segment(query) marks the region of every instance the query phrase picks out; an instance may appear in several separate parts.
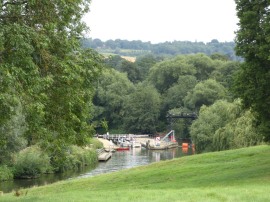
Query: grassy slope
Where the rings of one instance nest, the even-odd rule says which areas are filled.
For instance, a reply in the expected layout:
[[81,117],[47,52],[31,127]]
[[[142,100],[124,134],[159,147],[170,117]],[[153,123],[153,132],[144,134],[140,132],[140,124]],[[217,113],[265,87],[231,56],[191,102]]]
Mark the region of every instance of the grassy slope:
[[101,175],[91,178],[73,180],[61,182],[46,186],[29,189],[25,197],[25,190],[22,190],[23,195],[15,198],[14,193],[0,196],[0,201],[11,201],[15,200],[24,201],[111,201],[177,201],[270,201],[270,146],[263,146],[254,147],[222,152],[217,152],[191,156],[155,163],[149,165],[112,173]]

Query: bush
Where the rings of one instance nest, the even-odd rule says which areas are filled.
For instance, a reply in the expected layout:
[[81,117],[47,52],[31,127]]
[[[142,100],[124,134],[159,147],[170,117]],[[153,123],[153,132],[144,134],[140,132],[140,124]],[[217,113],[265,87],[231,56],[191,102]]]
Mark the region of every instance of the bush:
[[1,165],[0,168],[0,181],[10,180],[13,179],[13,174],[11,170],[12,169],[10,169],[5,165]]
[[14,162],[14,174],[15,178],[35,178],[39,176],[41,174],[48,172],[51,168],[50,163],[50,159],[47,154],[43,154],[40,148],[36,146],[32,146],[34,147],[29,147],[21,151],[17,154],[15,155]]
[[97,154],[95,149],[93,148],[84,148],[86,149],[76,146],[70,146],[65,153],[62,153],[62,155],[66,155],[63,157],[65,158],[57,159],[61,161],[57,161],[53,162],[55,170],[59,172],[64,172],[68,170],[77,170],[82,169],[86,166],[90,166],[89,165],[93,166],[97,164]]

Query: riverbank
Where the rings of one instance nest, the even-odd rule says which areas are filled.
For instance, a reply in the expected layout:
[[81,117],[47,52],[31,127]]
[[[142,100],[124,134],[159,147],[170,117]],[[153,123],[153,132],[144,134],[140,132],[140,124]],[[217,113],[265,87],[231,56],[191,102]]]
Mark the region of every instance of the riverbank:
[[270,197],[269,188],[270,190],[270,161],[269,157],[270,153],[270,146],[260,146],[228,151],[218,152],[182,157],[181,158],[153,163],[147,166],[143,166],[88,178],[65,181],[41,187],[18,191],[18,197],[14,196],[15,192],[1,196],[0,201],[88,201],[173,201],[239,201],[268,201]]

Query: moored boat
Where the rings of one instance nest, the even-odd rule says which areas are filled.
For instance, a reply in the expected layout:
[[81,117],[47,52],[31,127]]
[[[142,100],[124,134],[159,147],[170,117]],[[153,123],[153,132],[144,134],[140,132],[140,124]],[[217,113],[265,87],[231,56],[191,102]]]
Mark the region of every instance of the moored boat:
[[132,141],[131,143],[131,147],[134,148],[140,148],[141,147],[141,143],[140,142]]
[[129,150],[131,148],[127,147],[120,147],[115,149],[118,151],[122,151]]

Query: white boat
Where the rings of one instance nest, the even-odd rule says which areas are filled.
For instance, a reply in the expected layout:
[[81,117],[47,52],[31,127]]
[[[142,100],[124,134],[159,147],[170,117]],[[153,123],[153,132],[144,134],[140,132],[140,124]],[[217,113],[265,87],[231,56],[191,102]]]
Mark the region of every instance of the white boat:
[[131,144],[132,148],[140,148],[141,147],[141,143],[134,141],[132,141]]
[[129,142],[126,138],[122,137],[118,139],[117,144],[121,147],[130,147],[131,145],[130,140]]

